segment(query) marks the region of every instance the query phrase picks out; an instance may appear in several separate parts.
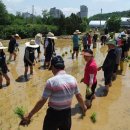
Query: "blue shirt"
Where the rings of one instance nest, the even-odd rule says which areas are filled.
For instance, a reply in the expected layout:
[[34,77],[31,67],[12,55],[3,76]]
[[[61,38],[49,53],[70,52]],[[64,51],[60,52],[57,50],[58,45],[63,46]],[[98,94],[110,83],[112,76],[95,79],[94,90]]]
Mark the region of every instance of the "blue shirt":
[[73,47],[79,47],[79,38],[77,34],[74,34],[72,40],[73,38]]

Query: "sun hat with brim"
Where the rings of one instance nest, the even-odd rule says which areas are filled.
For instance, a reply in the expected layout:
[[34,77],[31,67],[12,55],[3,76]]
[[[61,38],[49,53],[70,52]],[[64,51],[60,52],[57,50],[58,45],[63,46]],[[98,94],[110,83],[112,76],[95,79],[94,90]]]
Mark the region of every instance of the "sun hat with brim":
[[93,51],[90,49],[86,49],[82,51],[81,55],[88,56],[89,57],[93,56]]
[[49,32],[48,31],[47,38],[53,39],[57,39],[57,37],[55,37],[53,33]]
[[42,36],[41,32],[40,34],[39,32],[38,35],[37,33],[35,37],[41,38]]
[[31,42],[27,42],[25,43],[26,47],[37,48],[40,46],[34,42],[36,41],[34,40],[29,41]]
[[7,49],[7,47],[4,47],[2,43],[0,41],[0,49]]
[[53,57],[51,61],[51,68],[53,66],[57,69],[63,69],[65,67],[63,58],[62,57],[58,55],[58,56]]
[[109,40],[106,45],[112,45],[117,46],[116,43],[116,41],[114,40]]
[[72,34],[80,34],[82,33],[78,30],[77,30]]

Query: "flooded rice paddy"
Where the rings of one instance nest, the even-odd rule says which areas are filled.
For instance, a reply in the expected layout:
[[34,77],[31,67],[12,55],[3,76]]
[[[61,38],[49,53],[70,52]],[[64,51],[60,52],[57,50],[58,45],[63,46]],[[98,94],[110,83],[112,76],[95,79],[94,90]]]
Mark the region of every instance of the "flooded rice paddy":
[[[53,76],[51,71],[45,70],[41,67],[43,65],[44,59],[43,53],[41,56],[42,61],[37,63],[34,67],[34,76],[29,76],[29,80],[27,81],[23,78],[24,70],[23,55],[25,46],[21,44],[18,54],[17,60],[12,62],[8,65],[10,72],[8,73],[11,79],[11,83],[10,86],[0,89],[0,130],[42,130],[42,126],[44,117],[46,113],[47,107],[47,103],[36,115],[35,114],[31,123],[28,127],[24,127],[18,126],[20,120],[14,113],[14,109],[19,106],[24,106],[26,113],[32,109],[36,102],[41,96],[47,79]],[[117,75],[117,80],[113,82],[113,84],[107,97],[103,97],[102,90],[104,86],[103,76],[103,72],[99,71],[97,76],[98,82],[96,93],[97,96],[93,103],[92,107],[86,112],[86,116],[82,117],[82,114],[75,97],[73,98],[72,111],[72,130],[130,130],[130,75],[129,62],[124,62],[124,66],[125,68],[122,74]],[[65,39],[67,40],[59,39],[56,42],[56,53],[61,55],[66,52],[68,53],[64,57],[66,68],[67,73],[71,74],[77,79],[81,93],[85,98],[85,85],[79,82],[83,76],[85,63],[84,60],[80,54],[77,60],[76,59],[72,60],[71,57],[70,48],[72,51],[72,45],[71,40]],[[106,55],[107,50],[107,46],[101,47],[100,43],[98,43],[97,47],[94,51],[95,58],[99,67],[103,62]],[[92,123],[90,117],[94,111],[97,115],[97,119],[96,123]],[[5,84],[5,79],[3,83]],[[41,44],[41,48],[43,48],[42,46]],[[8,59],[8,53],[7,56]]]

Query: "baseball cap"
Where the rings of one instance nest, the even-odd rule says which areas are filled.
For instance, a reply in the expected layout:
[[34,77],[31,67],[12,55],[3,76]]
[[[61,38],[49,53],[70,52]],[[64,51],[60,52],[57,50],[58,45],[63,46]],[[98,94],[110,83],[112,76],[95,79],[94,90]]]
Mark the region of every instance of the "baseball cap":
[[58,56],[53,57],[51,61],[51,66],[53,66],[57,69],[64,69],[65,65],[64,66],[64,61],[62,57],[58,55]]

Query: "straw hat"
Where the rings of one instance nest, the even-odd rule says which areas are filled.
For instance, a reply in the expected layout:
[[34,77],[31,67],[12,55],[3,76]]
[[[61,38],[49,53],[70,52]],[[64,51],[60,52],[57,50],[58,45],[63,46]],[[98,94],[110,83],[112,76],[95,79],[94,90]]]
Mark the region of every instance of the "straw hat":
[[34,40],[29,41],[31,42],[27,42],[25,43],[26,47],[37,48],[40,46],[34,42],[36,41]]
[[77,30],[72,34],[80,34],[82,33],[78,30]]
[[43,34],[39,33],[38,34],[37,33],[35,37],[40,38],[43,36],[41,35]]
[[47,37],[48,38],[53,39],[57,39],[52,32],[48,32]]
[[0,41],[0,49],[7,49],[7,47],[4,47],[2,43]]

